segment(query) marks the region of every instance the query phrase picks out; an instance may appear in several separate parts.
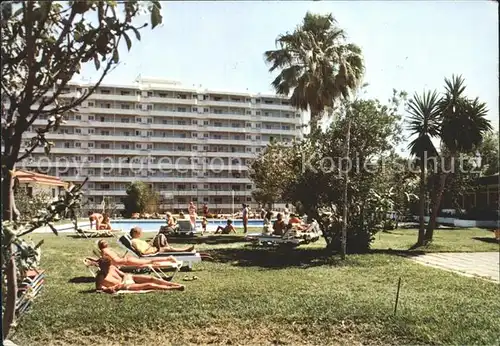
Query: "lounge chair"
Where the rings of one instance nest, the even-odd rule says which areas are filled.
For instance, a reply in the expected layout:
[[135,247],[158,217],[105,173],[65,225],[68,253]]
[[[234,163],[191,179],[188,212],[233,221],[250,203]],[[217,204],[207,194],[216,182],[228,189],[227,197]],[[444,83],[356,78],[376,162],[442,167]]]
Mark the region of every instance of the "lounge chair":
[[132,238],[128,235],[123,235],[117,239],[118,244],[128,252],[132,253],[134,255],[139,258],[156,258],[161,257],[172,256],[183,263],[182,268],[192,269],[193,263],[198,263],[202,261],[201,255],[196,252],[171,252],[159,253],[148,255],[143,255],[138,252],[132,247],[131,242]]
[[[168,281],[172,280],[177,272],[182,268],[183,262],[178,262],[177,264],[169,262],[166,262],[161,264],[138,265],[132,266],[129,265],[125,266],[117,266],[120,270],[124,272],[145,273],[152,273],[156,276],[161,279],[167,279]],[[84,264],[92,275],[93,277],[97,276],[99,266],[98,259],[88,257],[83,260]],[[174,273],[170,276],[169,276],[163,272],[169,270],[174,270]]]
[[16,306],[15,310],[16,314],[16,317],[18,317],[26,311],[30,307],[33,300],[40,292],[43,287],[45,276],[44,271],[32,270],[27,273],[27,276],[23,280],[19,286],[18,291],[18,296],[16,302]]
[[177,223],[176,233],[182,235],[186,235],[193,236],[196,234],[201,233],[201,228],[200,230],[198,226],[193,226],[190,220],[178,220]]
[[273,245],[286,244],[294,246],[298,246],[304,244],[306,244],[317,241],[321,235],[321,231],[318,223],[314,220],[309,226],[306,230],[301,230],[295,227],[293,227],[285,232],[283,236],[269,234],[267,226],[265,227],[262,233],[257,233],[247,234],[245,238],[259,245]]
[[86,229],[84,230],[80,229],[76,229],[76,232],[79,237],[91,238],[95,238],[97,237],[101,238],[106,237],[112,237],[116,236],[113,234],[121,232],[123,230],[96,230]]

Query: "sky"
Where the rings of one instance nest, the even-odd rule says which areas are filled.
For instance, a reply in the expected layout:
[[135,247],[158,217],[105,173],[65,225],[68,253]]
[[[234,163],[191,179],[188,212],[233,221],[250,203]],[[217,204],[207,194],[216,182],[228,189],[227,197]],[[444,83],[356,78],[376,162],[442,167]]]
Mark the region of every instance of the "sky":
[[[275,40],[278,35],[294,29],[302,20],[307,11],[323,14],[332,13],[341,28],[345,30],[350,41],[362,48],[366,69],[364,82],[369,84],[365,95],[385,101],[391,97],[393,88],[406,91],[410,96],[425,89],[443,91],[444,79],[458,73],[465,78],[469,97],[478,97],[487,104],[490,111],[488,117],[498,131],[499,108],[498,37],[498,3],[487,0],[468,1],[275,1],[162,2],[163,24],[153,30],[146,28],[141,31],[141,42],[134,42],[130,53],[123,49],[120,66],[105,78],[105,83],[130,84],[139,75],[177,81],[186,86],[211,89],[269,93],[274,91],[270,85],[273,78],[264,62],[263,51],[275,49]],[[91,65],[84,68],[83,77],[95,81],[97,76]],[[146,21],[147,16],[138,19]]]

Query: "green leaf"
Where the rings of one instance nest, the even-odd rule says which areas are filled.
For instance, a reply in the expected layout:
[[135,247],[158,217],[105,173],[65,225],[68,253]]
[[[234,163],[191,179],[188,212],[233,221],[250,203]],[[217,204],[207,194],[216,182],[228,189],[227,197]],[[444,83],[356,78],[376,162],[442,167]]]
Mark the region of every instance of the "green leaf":
[[152,29],[153,29],[157,26],[162,23],[162,16],[160,12],[160,6],[155,4],[152,9],[151,13],[151,17]]
[[113,52],[113,54],[112,59],[114,63],[118,63],[119,61],[119,56],[118,49],[115,49]]
[[141,40],[141,36],[139,30],[136,28],[132,26],[131,29],[133,30],[136,37],[136,39],[140,41]]
[[40,242],[38,242],[34,248],[35,250],[39,248],[40,246],[41,248],[41,244],[42,246],[44,242],[43,238]]
[[128,51],[130,51],[132,44],[130,37],[124,32],[123,35],[127,45]]
[[49,223],[48,225],[51,229],[54,234],[57,235],[58,235],[58,231],[57,230],[53,225]]
[[100,62],[98,58],[97,53],[94,57],[94,63],[97,71],[98,69],[99,71],[100,66]]

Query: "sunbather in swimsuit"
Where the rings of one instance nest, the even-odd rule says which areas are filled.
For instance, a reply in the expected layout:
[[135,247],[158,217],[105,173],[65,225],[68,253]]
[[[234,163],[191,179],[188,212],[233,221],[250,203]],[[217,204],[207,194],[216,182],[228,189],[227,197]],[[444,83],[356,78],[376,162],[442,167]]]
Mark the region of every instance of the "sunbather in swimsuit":
[[278,213],[277,216],[277,220],[274,222],[273,227],[273,235],[283,235],[286,229],[286,225],[284,221],[283,222],[283,217],[281,213]]
[[174,248],[169,245],[159,248],[152,246],[145,241],[140,239],[142,235],[142,229],[139,227],[133,227],[130,232],[130,236],[133,238],[131,242],[133,248],[143,255],[159,253],[166,252],[191,252],[194,250],[194,246],[183,248]]
[[90,210],[88,213],[90,224],[90,229],[92,229],[92,225],[95,220],[96,226],[96,230],[99,230],[102,222],[103,220],[103,215],[102,215],[98,213],[92,213]]
[[134,266],[155,265],[159,265],[169,263],[180,263],[173,256],[169,256],[153,259],[155,258],[147,259],[141,258],[137,258],[130,256],[123,258],[119,257],[114,250],[110,248],[106,240],[101,239],[98,243],[98,247],[101,252],[102,257],[106,257],[110,260],[112,265],[119,266]]
[[145,290],[182,290],[186,289],[183,285],[143,275],[135,275],[125,274],[112,265],[110,260],[106,258],[102,258],[99,262],[100,271],[96,278],[96,289],[109,293],[114,293],[120,290],[140,291]]

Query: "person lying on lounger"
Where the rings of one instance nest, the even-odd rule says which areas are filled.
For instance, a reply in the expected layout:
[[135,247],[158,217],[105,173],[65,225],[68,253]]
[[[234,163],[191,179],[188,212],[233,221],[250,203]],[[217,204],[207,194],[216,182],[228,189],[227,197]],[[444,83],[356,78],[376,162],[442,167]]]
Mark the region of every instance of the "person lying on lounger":
[[277,220],[274,222],[273,227],[273,235],[277,235],[281,236],[285,233],[286,229],[286,225],[283,219],[283,217],[281,213],[278,213],[277,216]]
[[308,228],[310,226],[306,224],[299,218],[294,214],[290,214],[290,218],[288,224],[288,229],[294,227],[299,230],[304,230]]
[[236,235],[236,231],[233,225],[232,224],[232,220],[228,219],[225,227],[223,227],[219,225],[214,234],[229,234],[233,231]]
[[140,258],[136,258],[132,256],[128,256],[124,258],[120,257],[114,250],[110,248],[108,242],[102,239],[98,241],[98,247],[101,253],[102,257],[110,259],[112,265],[119,266],[133,266],[156,265],[160,265],[167,262],[174,263],[180,263],[172,256],[168,256],[160,258],[154,258],[148,259]]
[[133,248],[141,254],[146,255],[159,253],[166,252],[191,252],[194,250],[194,246],[183,248],[175,248],[171,247],[168,243],[164,246],[160,247],[156,247],[151,245],[145,241],[139,238],[142,236],[142,229],[139,227],[135,227],[130,230],[130,235],[132,239],[131,243]]
[[99,261],[99,265],[100,271],[96,278],[96,289],[109,293],[114,293],[121,290],[137,291],[150,290],[182,290],[186,289],[183,285],[144,275],[136,275],[126,274],[122,272],[115,267],[108,258],[101,258]]

